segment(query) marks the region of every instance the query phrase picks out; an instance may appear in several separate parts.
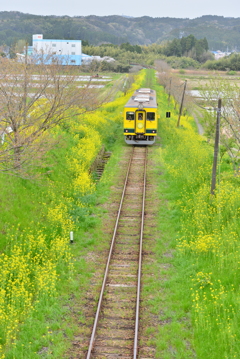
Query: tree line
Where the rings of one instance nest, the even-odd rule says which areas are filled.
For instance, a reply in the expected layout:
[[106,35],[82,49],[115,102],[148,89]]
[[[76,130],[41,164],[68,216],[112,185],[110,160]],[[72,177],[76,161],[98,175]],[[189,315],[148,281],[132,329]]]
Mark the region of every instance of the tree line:
[[[143,67],[154,66],[155,61],[162,60],[166,62],[173,68],[178,68],[182,69],[189,68],[204,68],[212,70],[235,71],[240,71],[239,57],[237,53],[231,55],[220,60],[214,60],[214,56],[209,50],[209,45],[206,38],[198,39],[192,34],[188,36],[174,39],[160,44],[140,45],[133,45],[128,42],[124,42],[119,45],[108,43],[104,43],[98,46],[90,45],[88,41],[82,41],[83,48],[83,52],[91,56],[110,57],[116,60],[112,62],[104,61],[94,61],[88,66],[82,66],[82,71],[97,71],[128,72],[131,68],[133,64],[138,64]],[[14,58],[19,53],[23,52],[26,41],[22,39],[16,42],[13,46],[9,48],[7,53],[4,46],[0,46],[0,56]]]
[[200,62],[205,62],[208,56],[207,51],[208,53],[209,47],[208,42],[205,36],[203,39],[196,39],[191,33],[191,35],[177,39],[177,38],[172,41],[168,42],[163,48],[163,54],[167,56],[171,56],[182,57],[182,56],[189,57],[195,59]]
[[130,64],[137,63],[143,66],[154,66],[155,61],[161,60],[164,61],[173,68],[203,68],[211,70],[228,71],[240,71],[240,55],[237,53],[233,53],[219,60],[215,60],[213,53],[209,51],[209,46],[206,38],[200,39],[195,38],[192,34],[186,37],[177,38],[162,44],[154,44],[141,46],[139,45],[132,45],[128,42],[120,45],[108,44],[103,44],[99,46],[92,46],[87,43],[83,48],[84,52],[92,56],[111,57],[118,61],[117,63],[105,64],[100,66],[108,71],[113,71],[118,70],[121,68],[123,72],[130,68]]
[[162,44],[141,45],[132,45],[128,42],[119,45],[109,44],[103,44],[99,46],[95,46],[87,44],[83,47],[83,52],[91,56],[110,57],[116,60],[116,63],[101,64],[101,69],[105,69],[108,71],[115,71],[119,66],[119,63],[124,71],[132,64],[139,64],[143,66],[154,66],[155,61],[161,59],[167,62],[174,68],[186,68],[190,67],[197,68],[207,60],[215,58],[208,50],[208,43],[206,38],[198,40],[192,35],[179,39],[174,39],[171,41],[166,42]]

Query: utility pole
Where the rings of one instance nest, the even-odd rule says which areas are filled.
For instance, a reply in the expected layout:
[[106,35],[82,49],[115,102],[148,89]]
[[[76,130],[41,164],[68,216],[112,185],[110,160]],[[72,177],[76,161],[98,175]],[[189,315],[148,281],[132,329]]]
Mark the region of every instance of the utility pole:
[[23,98],[22,96],[23,104],[23,113],[24,113],[23,117],[24,123],[26,123],[27,113],[27,104],[28,86],[29,81],[28,74],[28,43],[26,40],[25,46],[25,50],[24,67],[24,75],[23,92]]
[[211,190],[211,194],[213,195],[215,194],[216,182],[217,163],[218,157],[219,148],[220,132],[220,123],[221,111],[222,101],[223,100],[219,99],[218,100],[217,116],[216,127],[215,141],[214,150],[214,156],[212,170],[212,177]]
[[187,80],[185,80],[183,92],[182,97],[180,108],[179,113],[177,125],[178,128],[180,124],[180,120],[182,112],[183,105],[185,92],[187,83]]
[[170,76],[169,87],[169,91],[168,100],[168,104],[169,104],[171,93],[171,85],[172,79]]

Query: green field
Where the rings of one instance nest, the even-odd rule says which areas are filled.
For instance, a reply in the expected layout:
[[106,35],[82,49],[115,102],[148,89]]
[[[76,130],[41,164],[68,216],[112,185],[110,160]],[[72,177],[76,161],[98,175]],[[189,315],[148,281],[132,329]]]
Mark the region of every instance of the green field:
[[193,70],[189,70],[185,69],[187,70],[172,70],[173,75],[179,76],[178,77],[183,81],[188,80],[189,89],[190,88],[194,90],[200,90],[205,89],[211,80],[223,79],[230,83],[240,85],[240,72],[232,71],[227,71]]

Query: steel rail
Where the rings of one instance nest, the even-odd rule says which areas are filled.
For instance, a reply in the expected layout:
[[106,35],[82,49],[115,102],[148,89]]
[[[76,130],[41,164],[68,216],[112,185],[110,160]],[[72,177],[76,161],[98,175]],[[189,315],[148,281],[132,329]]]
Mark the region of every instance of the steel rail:
[[125,195],[126,188],[130,170],[131,165],[134,151],[134,146],[132,151],[128,166],[126,177],[124,185],[121,199],[118,211],[118,213],[112,238],[111,245],[109,252],[108,258],[105,270],[104,278],[103,281],[97,309],[94,322],[92,333],[90,341],[87,355],[86,359],[90,359],[93,346],[95,338],[96,330],[99,318],[102,302],[104,291],[105,289],[108,272],[113,249],[119,220],[122,207],[123,200]]
[[138,349],[138,341],[139,321],[139,314],[140,302],[141,282],[141,278],[142,258],[142,246],[143,240],[144,220],[145,205],[146,187],[146,182],[147,162],[147,146],[146,149],[145,155],[144,172],[144,176],[143,193],[142,204],[141,229],[140,234],[139,255],[138,273],[137,292],[136,308],[135,325],[135,333],[134,342],[133,359],[137,359]]

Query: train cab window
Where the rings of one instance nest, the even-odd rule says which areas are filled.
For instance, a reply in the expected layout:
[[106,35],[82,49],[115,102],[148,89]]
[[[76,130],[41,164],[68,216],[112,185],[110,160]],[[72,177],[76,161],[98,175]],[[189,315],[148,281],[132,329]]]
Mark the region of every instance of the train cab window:
[[143,116],[142,113],[139,113],[138,116],[138,120],[141,120],[139,121],[143,120]]
[[147,120],[152,121],[156,120],[155,119],[155,113],[153,112],[147,112]]
[[134,112],[127,112],[126,115],[126,119],[130,121],[133,120],[134,120]]

